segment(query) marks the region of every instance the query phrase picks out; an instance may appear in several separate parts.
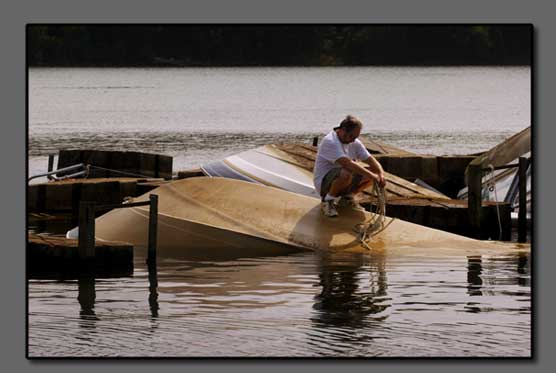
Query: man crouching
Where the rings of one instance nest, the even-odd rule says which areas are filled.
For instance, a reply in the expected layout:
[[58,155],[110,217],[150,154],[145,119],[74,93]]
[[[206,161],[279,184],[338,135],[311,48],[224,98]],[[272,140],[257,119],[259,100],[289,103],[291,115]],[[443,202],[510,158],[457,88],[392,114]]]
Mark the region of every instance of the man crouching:
[[[376,180],[381,188],[386,185],[382,166],[367,150],[358,138],[362,128],[362,122],[349,114],[342,122],[325,136],[318,148],[314,171],[314,184],[322,199],[321,208],[324,215],[330,217],[338,216],[335,203],[347,205],[355,209],[363,210],[361,206],[354,200],[354,195],[368,187]],[[363,161],[370,167],[362,167],[354,161]]]

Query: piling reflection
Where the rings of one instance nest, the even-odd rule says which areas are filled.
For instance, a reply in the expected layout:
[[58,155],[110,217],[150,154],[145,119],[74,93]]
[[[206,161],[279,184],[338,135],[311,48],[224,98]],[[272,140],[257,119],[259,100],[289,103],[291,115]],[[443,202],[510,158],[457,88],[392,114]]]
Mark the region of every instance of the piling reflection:
[[152,318],[156,318],[159,316],[158,311],[159,311],[158,294],[157,287],[158,289],[158,281],[156,265],[149,265],[148,268],[149,290],[149,296],[148,300]]
[[383,312],[391,305],[383,300],[387,293],[387,278],[385,270],[385,261],[383,255],[358,255],[340,256],[336,254],[322,254],[319,260],[319,285],[322,291],[315,296],[315,302],[312,308],[317,311],[312,319],[315,326],[323,327],[324,326],[358,328],[368,327],[377,322],[388,318]]
[[80,327],[88,329],[95,328],[95,321],[99,320],[94,311],[96,297],[95,282],[95,277],[89,273],[78,277],[78,296],[77,298],[81,308],[79,313],[81,322]]
[[467,268],[467,284],[468,282],[467,290],[467,294],[470,296],[482,296],[483,294],[481,290],[483,283],[481,276],[482,272],[482,256],[467,256],[468,263]]
[[[520,252],[512,255],[490,257],[472,256],[467,257],[468,262],[467,269],[467,294],[470,296],[480,296],[484,297],[503,296],[510,294],[513,296],[529,296],[529,289],[524,291],[518,288],[510,289],[499,289],[499,286],[505,286],[509,287],[515,285],[526,288],[530,287],[530,266],[529,253]],[[466,312],[478,313],[487,309],[491,311],[492,307],[485,307],[487,300],[476,299],[476,301],[468,302],[465,307]]]
[[525,287],[530,287],[530,267],[529,254],[525,253],[519,253],[517,257],[517,272],[520,276],[517,276],[517,281],[518,285]]

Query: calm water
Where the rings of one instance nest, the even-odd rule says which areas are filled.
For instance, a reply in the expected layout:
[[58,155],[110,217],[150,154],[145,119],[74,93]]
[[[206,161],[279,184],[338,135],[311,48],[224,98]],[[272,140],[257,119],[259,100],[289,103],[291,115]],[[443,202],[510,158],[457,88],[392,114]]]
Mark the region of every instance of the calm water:
[[[61,280],[29,279],[29,356],[489,356],[530,356],[531,336],[530,255],[509,252],[498,256],[407,256],[300,253],[286,256],[245,258],[222,262],[192,262],[164,258],[159,261],[158,288],[150,289],[144,258],[137,255],[134,275],[121,278],[88,278]],[[485,150],[530,124],[530,69],[524,68],[251,68],[243,69],[31,69],[29,76],[29,174],[46,171],[46,155],[61,148],[88,148],[158,152],[174,156],[174,171],[185,169],[250,148],[276,141],[309,141],[314,135],[325,133],[348,113],[359,116],[365,123],[365,132],[392,144],[423,153],[440,154],[462,154]],[[31,222],[32,231],[62,232],[68,227],[65,222]]]
[[311,141],[313,136],[326,133],[349,113],[360,117],[365,125],[363,132],[397,146],[422,153],[438,154],[464,154],[487,150],[504,139],[530,125],[530,69],[525,67],[488,68],[482,67],[448,68],[241,68],[137,69],[29,69],[29,175],[43,173],[47,168],[47,155],[63,148],[91,148],[109,150],[131,150],[163,153],[174,157],[174,171],[197,167],[201,164],[268,143],[280,141]]

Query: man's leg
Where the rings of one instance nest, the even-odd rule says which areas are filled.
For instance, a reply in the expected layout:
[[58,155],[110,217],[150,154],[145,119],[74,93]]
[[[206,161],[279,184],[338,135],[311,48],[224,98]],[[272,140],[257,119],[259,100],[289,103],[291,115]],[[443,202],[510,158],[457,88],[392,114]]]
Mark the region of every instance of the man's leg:
[[349,207],[356,210],[362,211],[365,209],[353,198],[356,194],[361,192],[369,187],[374,183],[373,179],[366,178],[361,175],[356,174],[352,176],[351,182],[346,191],[341,195],[341,199],[339,200],[338,205],[343,206]]
[[334,180],[331,184],[328,194],[334,197],[338,197],[349,192],[350,187],[352,183],[353,177],[352,173],[345,169],[341,169],[340,173]]
[[357,175],[353,178],[353,180],[352,184],[348,193],[353,195],[359,193],[368,188],[372,186],[374,182],[374,179],[365,178],[361,176]]
[[321,195],[322,201],[321,206],[321,210],[325,216],[332,217],[338,216],[338,213],[336,209],[335,204],[337,197],[340,196],[343,191],[350,187],[351,175],[344,170],[339,168],[336,168],[329,171],[324,178],[321,187]]

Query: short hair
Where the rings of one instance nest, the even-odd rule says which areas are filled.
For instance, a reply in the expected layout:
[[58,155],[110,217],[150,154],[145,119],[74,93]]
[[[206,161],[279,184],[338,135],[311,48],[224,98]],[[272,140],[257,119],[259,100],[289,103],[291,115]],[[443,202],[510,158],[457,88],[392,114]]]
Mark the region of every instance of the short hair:
[[362,128],[362,122],[358,119],[352,115],[348,115],[345,119],[343,119],[339,126],[332,128],[335,130],[339,129],[343,129],[347,132],[351,132],[356,128]]

